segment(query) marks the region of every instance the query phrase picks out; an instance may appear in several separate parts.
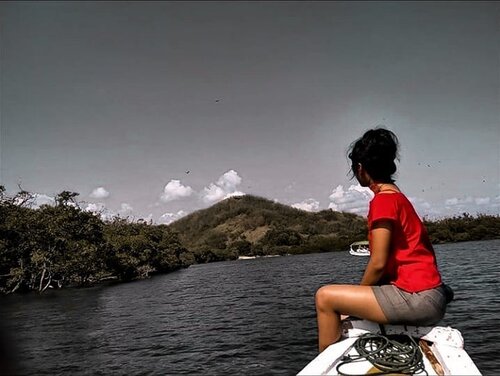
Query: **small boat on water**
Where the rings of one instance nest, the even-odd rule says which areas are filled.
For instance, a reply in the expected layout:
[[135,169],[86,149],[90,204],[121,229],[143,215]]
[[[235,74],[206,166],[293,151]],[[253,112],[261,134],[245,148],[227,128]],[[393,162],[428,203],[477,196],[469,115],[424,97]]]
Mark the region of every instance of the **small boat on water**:
[[359,256],[370,256],[369,243],[368,241],[359,241],[351,244],[350,247],[349,253],[352,255]]
[[240,256],[239,255],[238,260],[244,260],[253,259],[257,258],[257,256]]
[[280,255],[264,255],[262,256],[240,256],[239,255],[238,260],[244,260],[260,258],[269,258],[280,257]]
[[370,321],[352,318],[343,321],[343,340],[329,346],[299,372],[297,376],[320,375],[349,375],[382,374],[448,375],[481,375],[479,370],[465,350],[463,337],[459,331],[450,327],[420,327],[401,325],[380,325]]

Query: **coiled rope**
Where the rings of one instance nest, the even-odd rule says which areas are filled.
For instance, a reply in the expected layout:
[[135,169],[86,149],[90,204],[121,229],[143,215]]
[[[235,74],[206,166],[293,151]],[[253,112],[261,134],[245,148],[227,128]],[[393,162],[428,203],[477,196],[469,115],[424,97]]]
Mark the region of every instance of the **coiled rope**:
[[423,374],[428,375],[424,365],[422,353],[418,345],[412,337],[407,335],[393,335],[387,336],[370,333],[365,333],[359,337],[353,345],[359,355],[345,355],[336,366],[337,375],[354,376],[358,375],[342,372],[341,367],[354,362],[358,362],[366,360],[370,361],[380,372],[370,373],[372,375],[385,375],[394,373],[405,374],[417,374],[423,372]]

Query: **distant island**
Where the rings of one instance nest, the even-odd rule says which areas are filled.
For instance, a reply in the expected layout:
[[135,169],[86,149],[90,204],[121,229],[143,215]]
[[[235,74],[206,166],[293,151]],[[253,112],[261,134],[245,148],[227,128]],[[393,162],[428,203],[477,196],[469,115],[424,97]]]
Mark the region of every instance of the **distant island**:
[[[53,288],[89,286],[106,280],[129,281],[146,278],[156,274],[169,272],[200,263],[275,255],[288,255],[321,252],[346,251],[351,243],[366,238],[366,219],[354,214],[329,210],[311,213],[259,197],[248,195],[229,198],[206,209],[197,211],[169,225],[157,225],[143,221],[133,222],[117,217],[105,222],[96,214],[82,210],[76,200],[79,193],[64,191],[55,197],[55,205],[44,205],[39,208],[31,208],[32,195],[24,190],[11,197],[7,196],[4,187],[0,185],[0,293],[7,294],[16,292],[43,291]],[[425,221],[432,243],[439,243],[500,238],[500,217],[489,215],[472,216],[465,213],[459,216],[433,221]]]

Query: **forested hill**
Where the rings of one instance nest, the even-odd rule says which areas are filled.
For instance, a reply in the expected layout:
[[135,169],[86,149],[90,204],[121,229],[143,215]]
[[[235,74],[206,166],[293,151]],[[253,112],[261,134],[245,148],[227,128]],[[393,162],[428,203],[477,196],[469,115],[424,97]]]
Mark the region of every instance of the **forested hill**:
[[[183,246],[192,252],[197,262],[207,262],[237,258],[239,256],[277,255],[337,251],[346,251],[352,242],[366,239],[367,231],[365,218],[353,214],[328,210],[312,213],[297,209],[256,196],[246,195],[227,199],[211,207],[193,213],[171,224],[169,228],[179,235],[179,239]],[[472,216],[464,212],[462,215],[432,221],[424,220],[431,242],[435,244],[450,242],[494,239],[500,237],[500,216],[482,215]]]
[[313,213],[303,211],[256,196],[246,195],[227,199],[209,208],[195,212],[177,221],[169,226],[177,233],[182,244],[194,253],[197,262],[207,262],[216,260],[237,258],[238,256],[265,255],[277,255],[300,253],[347,250],[351,242],[366,239],[366,222],[364,218],[353,214],[336,212],[329,210]]

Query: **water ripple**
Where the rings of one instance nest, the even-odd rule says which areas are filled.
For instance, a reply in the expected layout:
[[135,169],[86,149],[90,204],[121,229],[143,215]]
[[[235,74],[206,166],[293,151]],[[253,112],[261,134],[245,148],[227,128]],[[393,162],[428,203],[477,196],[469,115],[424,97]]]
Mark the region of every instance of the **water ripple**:
[[[344,252],[249,260],[200,265],[145,281],[84,289],[50,292],[45,295],[11,296],[3,297],[0,312],[2,322],[6,323],[10,337],[14,338],[21,369],[27,374],[48,375],[73,375],[142,374],[146,375],[187,374],[227,375],[240,374],[263,375],[288,375],[296,373],[316,355],[316,328],[313,293],[322,285],[330,283],[358,283],[367,260],[350,256]],[[462,331],[466,342],[466,349],[484,373],[494,373],[497,368],[496,354],[500,351],[500,335],[497,331],[500,298],[498,294],[500,271],[496,262],[500,249],[500,241],[459,243],[435,246],[444,280],[454,288],[456,299],[450,305],[442,325],[451,325]]]

